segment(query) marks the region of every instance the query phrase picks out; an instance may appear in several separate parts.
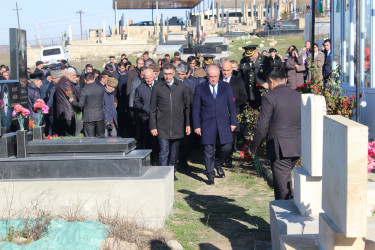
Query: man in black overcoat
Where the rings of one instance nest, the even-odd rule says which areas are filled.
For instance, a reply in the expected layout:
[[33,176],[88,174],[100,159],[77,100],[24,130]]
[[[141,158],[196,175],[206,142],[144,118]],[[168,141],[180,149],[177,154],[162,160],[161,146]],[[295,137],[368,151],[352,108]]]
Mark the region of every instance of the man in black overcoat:
[[[245,87],[242,78],[241,78],[237,76],[233,75],[233,69],[231,61],[227,61],[223,63],[222,68],[222,75],[223,75],[222,79],[223,81],[228,83],[231,87],[236,108],[236,113],[239,114],[240,112],[240,108],[247,100],[247,95]],[[233,142],[232,151],[231,153],[225,162],[226,167],[227,167],[231,168],[235,166],[232,164],[232,160],[233,152],[238,150],[237,149],[236,147],[237,143],[237,135],[240,131],[240,127],[238,126],[237,126],[233,133]]]
[[150,121],[149,128],[153,136],[158,136],[160,148],[159,159],[159,166],[173,166],[177,167],[177,162],[179,143],[181,138],[183,138],[185,133],[189,135],[191,131],[189,115],[190,111],[190,97],[188,87],[182,82],[174,78],[175,72],[176,71],[173,65],[169,63],[163,64],[163,70],[164,80],[155,84],[152,90],[150,106]]
[[301,154],[301,94],[291,88],[286,82],[285,70],[279,68],[273,68],[269,74],[268,79],[271,91],[262,97],[260,116],[256,125],[254,139],[251,143],[249,153],[254,155],[262,140],[267,135],[267,155],[271,162],[271,167],[273,174],[274,192],[276,201],[280,199],[285,200],[293,199],[293,195],[291,173]]

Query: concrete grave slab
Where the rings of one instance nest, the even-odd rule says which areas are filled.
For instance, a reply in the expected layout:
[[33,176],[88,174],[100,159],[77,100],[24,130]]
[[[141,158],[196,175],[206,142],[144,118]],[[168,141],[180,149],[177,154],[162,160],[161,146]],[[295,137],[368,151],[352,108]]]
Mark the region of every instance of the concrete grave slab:
[[322,207],[327,215],[345,236],[349,238],[362,237],[366,237],[366,213],[367,191],[367,153],[368,127],[350,120],[341,116],[324,116],[324,123],[323,156],[323,181],[322,190],[324,190],[322,197]]
[[[22,217],[26,213],[32,217],[37,216],[37,209],[41,209],[45,212],[51,213],[51,216],[63,216],[72,211],[76,211],[90,220],[97,220],[99,215],[124,217],[135,221],[148,227],[153,227],[160,228],[164,226],[166,219],[172,210],[174,199],[174,170],[173,166],[164,166],[160,167],[152,167],[145,175],[140,178],[93,178],[71,179],[56,179],[2,180],[0,183],[0,189],[5,191],[0,193],[0,200],[5,202],[0,202],[0,216],[8,217],[8,211],[13,219]],[[34,206],[38,203],[38,207]]]
[[309,174],[310,176],[317,177],[322,177],[322,166],[323,144],[323,118],[326,114],[326,106],[325,97],[311,94],[302,94],[301,117],[301,127],[302,161],[302,165]]

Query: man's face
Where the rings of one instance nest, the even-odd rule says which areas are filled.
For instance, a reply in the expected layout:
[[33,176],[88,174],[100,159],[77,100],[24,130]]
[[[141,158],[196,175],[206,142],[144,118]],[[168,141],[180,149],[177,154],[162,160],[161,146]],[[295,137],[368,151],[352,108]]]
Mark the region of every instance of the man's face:
[[208,72],[208,77],[209,83],[213,86],[215,86],[218,82],[220,74],[219,69],[215,67],[210,67],[210,68]]
[[39,64],[37,67],[37,68],[42,69],[43,68],[43,64]]
[[4,68],[3,66],[0,70],[1,73],[5,72],[6,70],[5,66]]
[[178,71],[178,75],[179,75],[181,81],[185,79],[186,75],[186,73],[182,71]]
[[169,61],[170,61],[170,56],[165,56],[165,59]]
[[230,62],[226,62],[223,64],[222,71],[223,75],[225,78],[229,78],[232,74],[233,71],[232,66]]
[[92,73],[93,72],[93,68],[91,67],[87,67],[86,69],[86,73]]
[[144,53],[143,58],[146,62],[149,58],[149,55],[145,54]]
[[196,57],[199,58],[201,57],[201,53],[197,52],[199,53],[196,53]]
[[46,79],[49,83],[50,82],[52,81],[52,77],[50,75],[46,77]]
[[155,79],[159,76],[160,72],[161,71],[156,71],[158,72],[153,72],[154,74],[154,79]]
[[258,56],[258,52],[255,52],[254,55],[253,55],[249,57],[250,61],[255,61],[256,60]]
[[121,65],[123,66],[118,67],[118,68],[121,73],[125,72],[125,66]]
[[9,78],[9,72],[5,71],[4,73],[3,71],[3,77],[7,79],[5,80],[9,80],[10,76]]
[[139,69],[143,67],[144,65],[144,61],[142,60],[138,60],[137,63],[137,68]]
[[76,83],[76,72],[74,71],[70,73],[65,76],[73,83]]
[[172,69],[164,69],[163,72],[164,79],[165,79],[167,83],[171,83],[175,74],[175,71]]
[[276,52],[271,52],[270,55],[274,58],[276,56]]
[[191,68],[195,68],[196,64],[196,62],[197,61],[193,60],[189,63],[190,67]]
[[115,58],[110,58],[110,62],[112,65],[115,61]]
[[152,71],[146,71],[145,74],[144,79],[146,83],[146,84],[151,85],[153,83],[154,79],[154,75]]
[[328,51],[330,50],[331,46],[329,42],[325,42],[327,43],[324,43],[325,50]]
[[180,55],[176,55],[175,57],[174,55],[175,58],[180,59]]
[[238,64],[236,63],[232,63],[232,69],[237,71],[238,69]]
[[127,55],[123,55],[122,57],[121,55],[121,60],[127,57],[125,56]]
[[107,83],[108,75],[104,75],[104,76],[101,81],[102,84],[106,85]]
[[180,61],[176,60],[178,61],[173,62],[174,67],[177,67],[180,63]]

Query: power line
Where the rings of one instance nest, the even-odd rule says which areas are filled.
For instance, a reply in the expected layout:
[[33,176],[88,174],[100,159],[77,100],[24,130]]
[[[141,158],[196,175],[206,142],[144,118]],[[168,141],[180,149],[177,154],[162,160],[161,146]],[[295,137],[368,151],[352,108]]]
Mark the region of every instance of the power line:
[[18,9],[18,5],[16,1],[16,9],[12,9],[17,11],[18,26],[19,30],[20,28],[19,14],[19,12],[18,11],[23,9]]

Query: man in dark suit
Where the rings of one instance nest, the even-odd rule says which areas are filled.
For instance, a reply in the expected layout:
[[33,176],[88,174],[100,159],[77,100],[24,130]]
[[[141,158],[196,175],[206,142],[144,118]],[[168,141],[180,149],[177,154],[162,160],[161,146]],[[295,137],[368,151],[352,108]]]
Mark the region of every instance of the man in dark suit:
[[[222,68],[223,81],[229,83],[230,86],[233,94],[233,96],[235,103],[236,109],[236,113],[239,114],[240,112],[240,108],[247,100],[247,96],[245,87],[242,78],[241,78],[237,76],[233,75],[233,70],[231,61],[227,61],[223,63]],[[237,151],[237,135],[240,130],[239,126],[238,125],[233,133],[233,144],[232,151],[227,159],[225,163],[226,167],[233,168],[234,166],[232,163],[232,156],[234,151]]]
[[95,83],[95,77],[93,73],[88,73],[85,78],[86,86],[82,89],[80,99],[78,103],[74,98],[69,99],[73,106],[83,108],[84,133],[86,137],[104,137],[105,132],[104,121],[103,96],[105,88],[100,86]]
[[36,64],[36,69],[34,70],[34,74],[35,74],[39,73],[43,75],[44,74],[43,69],[43,62],[41,61],[37,61]]
[[177,158],[180,139],[183,138],[185,133],[189,135],[191,131],[190,126],[189,111],[190,113],[190,100],[188,87],[182,82],[174,78],[175,73],[175,69],[173,65],[169,63],[163,64],[164,81],[160,81],[154,85],[151,96],[150,109],[150,122],[149,127],[153,136],[158,136],[160,148],[159,159],[159,166],[173,166],[177,167]]
[[286,200],[293,199],[293,194],[291,176],[292,171],[301,154],[301,94],[291,88],[286,82],[285,70],[279,68],[273,68],[269,74],[268,79],[271,91],[262,97],[260,116],[256,125],[254,139],[250,146],[249,154],[255,154],[262,140],[267,134],[267,155],[271,162],[271,167],[273,174],[273,179],[275,199],[277,200],[281,199]]
[[[237,125],[236,110],[230,85],[219,80],[220,75],[220,71],[218,67],[214,65],[209,65],[207,68],[208,81],[197,86],[194,94],[192,111],[194,131],[201,137],[201,142],[204,146],[206,173],[208,180],[207,184],[213,185],[215,176],[214,167],[216,168],[219,177],[224,178],[225,174],[221,166],[229,155],[232,149],[233,136],[232,133],[235,129]],[[216,147],[216,158],[215,155],[215,145]]]
[[327,81],[330,76],[332,69],[332,56],[331,45],[331,41],[330,39],[326,39],[323,44],[325,49],[324,54],[325,54],[325,58],[323,68],[323,74],[324,82],[328,82]]

